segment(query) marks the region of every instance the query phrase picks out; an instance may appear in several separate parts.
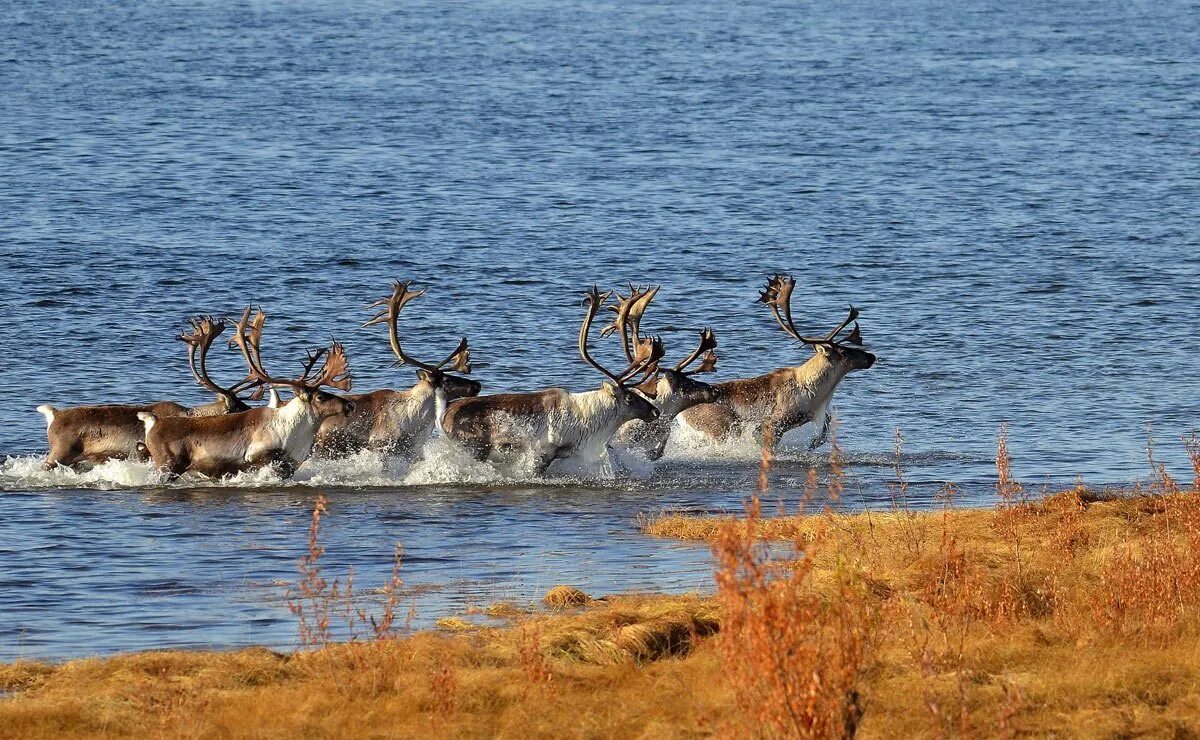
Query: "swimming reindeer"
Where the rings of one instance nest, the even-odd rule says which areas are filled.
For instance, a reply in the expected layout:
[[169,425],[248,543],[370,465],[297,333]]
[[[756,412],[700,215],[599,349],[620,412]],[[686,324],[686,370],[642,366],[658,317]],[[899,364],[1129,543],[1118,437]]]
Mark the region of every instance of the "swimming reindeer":
[[[715,370],[717,359],[715,352],[717,344],[714,332],[707,327],[700,331],[700,342],[696,349],[672,368],[661,368],[657,363],[648,370],[648,377],[637,386],[638,390],[651,399],[659,410],[659,417],[652,421],[632,420],[623,425],[613,439],[613,446],[641,451],[649,461],[657,461],[662,457],[676,416],[683,411],[696,405],[715,401],[720,394],[714,386],[695,380],[690,376]],[[604,328],[602,334],[619,333],[627,359],[633,362],[637,346],[646,341],[639,330],[643,314],[658,292],[658,286],[643,291],[629,285],[630,295],[619,299],[617,305],[608,307],[616,313],[612,323]],[[701,357],[701,364],[693,370],[686,369]]]
[[542,474],[554,460],[575,456],[597,458],[606,453],[607,444],[623,423],[632,420],[652,421],[659,416],[658,409],[629,381],[659,361],[662,355],[662,344],[656,339],[648,339],[637,348],[637,354],[620,374],[612,373],[591,357],[586,343],[596,314],[611,295],[594,287],[585,295],[586,312],[579,332],[578,350],[582,359],[608,379],[598,390],[574,393],[557,387],[535,392],[487,395],[451,402],[441,422],[444,433],[471,451],[479,460],[496,459],[507,452],[531,455],[535,474]]
[[[254,380],[264,384],[289,386],[295,397],[277,408],[261,407],[235,414],[213,417],[159,416],[152,411],[137,413],[145,426],[145,443],[155,467],[174,477],[190,470],[215,478],[270,465],[286,478],[309,456],[318,428],[328,417],[349,415],[355,407],[351,401],[322,390],[321,385],[345,391],[350,389],[352,381],[343,347],[335,341],[329,349],[310,352],[299,377],[294,379],[271,376],[263,369],[259,344],[265,317],[260,309],[251,323],[249,306],[237,325],[237,333],[230,343],[242,351]],[[312,369],[324,357],[321,372],[312,377]]]
[[416,359],[402,349],[397,325],[399,314],[409,302],[425,294],[425,290],[413,291],[409,282],[395,281],[391,295],[369,305],[373,308],[382,308],[381,312],[363,325],[385,324],[388,328],[390,345],[400,364],[416,367],[417,384],[406,390],[383,389],[344,397],[355,404],[351,415],[330,417],[323,422],[317,435],[314,454],[327,457],[344,455],[363,449],[370,449],[390,454],[411,454],[418,451],[431,434],[440,411],[444,411],[448,402],[461,398],[477,396],[481,389],[480,382],[451,373],[470,373],[470,351],[466,337],[461,339],[456,349],[438,364],[429,364]]
[[[758,377],[728,381],[716,384],[720,396],[715,403],[696,406],[682,413],[681,418],[686,425],[715,440],[734,437],[749,427],[766,442],[775,443],[788,431],[820,418],[823,428],[809,447],[814,448],[825,442],[829,425],[828,404],[839,382],[850,372],[871,367],[876,361],[875,355],[862,349],[862,338],[857,322],[858,310],[852,306],[845,320],[825,336],[813,337],[802,335],[793,324],[790,302],[795,285],[794,277],[777,274],[769,280],[758,301],[766,304],[785,333],[814,351],[815,355],[802,365],[777,369]],[[853,329],[844,336],[838,336],[853,322]]]
[[81,463],[92,465],[111,459],[127,459],[144,460],[144,426],[138,417],[139,413],[150,412],[159,417],[183,416],[204,417],[242,412],[251,408],[240,394],[254,389],[247,399],[256,400],[262,396],[262,385],[250,375],[228,387],[219,386],[208,374],[206,360],[212,341],[224,331],[225,323],[208,316],[189,319],[191,329],[177,337],[188,345],[188,363],[196,382],[216,395],[217,401],[194,407],[188,407],[168,400],[147,404],[122,404],[92,405],[61,409],[45,404],[36,409],[46,417],[49,452],[43,466],[47,470],[59,465],[78,467]]

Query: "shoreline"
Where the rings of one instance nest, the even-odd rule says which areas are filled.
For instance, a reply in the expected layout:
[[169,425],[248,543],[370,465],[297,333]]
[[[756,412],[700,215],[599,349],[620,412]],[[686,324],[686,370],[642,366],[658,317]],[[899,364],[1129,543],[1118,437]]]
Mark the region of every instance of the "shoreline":
[[[481,612],[502,626],[480,626],[458,616],[439,619],[439,628],[404,635],[388,630],[372,633],[365,618],[362,639],[290,654],[266,650],[152,651],[58,662],[28,661],[0,664],[0,721],[16,738],[52,733],[124,736],[155,732],[164,736],[230,734],[369,734],[384,719],[399,737],[435,733],[468,736],[632,736],[644,733],[697,736],[780,725],[770,710],[798,677],[764,674],[762,659],[782,649],[842,672],[821,676],[828,703],[813,709],[812,722],[850,722],[862,737],[956,731],[1042,733],[1072,727],[1073,735],[1200,730],[1200,649],[1200,565],[1192,564],[1193,545],[1200,545],[1200,493],[1177,488],[1117,493],[1078,488],[991,509],[839,513],[829,511],[801,516],[729,518],[664,514],[641,523],[650,535],[711,543],[717,558],[717,590],[713,595],[620,595],[595,599],[565,588],[540,612],[503,604]],[[788,553],[760,554],[762,541],[775,541]],[[336,619],[327,594],[311,602]],[[746,615],[774,613],[776,622]]]

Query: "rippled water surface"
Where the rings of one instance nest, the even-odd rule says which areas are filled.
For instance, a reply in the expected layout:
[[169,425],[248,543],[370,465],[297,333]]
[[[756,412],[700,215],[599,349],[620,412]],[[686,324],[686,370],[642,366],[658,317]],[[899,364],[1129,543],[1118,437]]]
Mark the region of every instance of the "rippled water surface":
[[[888,506],[894,429],[904,430],[914,500],[927,506],[943,481],[958,481],[961,503],[986,505],[997,426],[1009,423],[1017,474],[1028,483],[1125,483],[1144,477],[1147,421],[1172,472],[1187,474],[1177,438],[1197,424],[1200,143],[1200,7],[1193,2],[923,3],[565,3],[84,2],[15,0],[0,20],[0,316],[0,502],[0,657],[75,655],[171,645],[291,644],[296,630],[283,601],[318,492],[332,501],[323,536],[329,576],[352,569],[363,587],[384,582],[395,542],[405,546],[404,576],[419,622],[502,598],[528,602],[562,581],[599,593],[633,589],[706,589],[711,582],[706,548],[648,540],[636,532],[639,512],[737,509],[754,480],[755,450],[736,445],[714,452],[679,445],[663,464],[556,473],[549,481],[511,481],[440,450],[416,468],[368,457],[306,469],[289,485],[259,475],[224,485],[156,486],[146,469],[118,463],[82,476],[37,470],[46,432],[34,406],[167,398],[198,403],[176,334],[190,313],[234,314],[252,300],[270,313],[264,350],[283,367],[306,346],[337,336],[349,349],[358,389],[408,385],[377,329],[361,329],[365,304],[403,277],[431,288],[404,319],[414,353],[443,355],[465,333],[487,391],[594,386],[599,378],[574,356],[580,291],[591,283],[656,282],[665,286],[647,320],[677,354],[704,323],[718,329],[723,379],[805,360],[753,301],[766,274],[787,269],[799,278],[795,311],[808,332],[831,328],[854,302],[879,365],[847,379],[835,398],[850,474],[845,506]],[[807,455],[800,435],[785,448],[772,493],[794,505],[810,465],[827,475],[826,454]],[[221,371],[236,373],[236,357],[220,354]]]

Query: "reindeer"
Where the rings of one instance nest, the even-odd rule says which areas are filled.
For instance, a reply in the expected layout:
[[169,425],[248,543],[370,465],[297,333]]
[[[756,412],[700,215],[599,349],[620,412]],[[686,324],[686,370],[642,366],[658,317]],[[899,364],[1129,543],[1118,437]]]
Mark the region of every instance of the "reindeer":
[[[718,383],[716,387],[720,396],[715,403],[696,406],[682,413],[681,418],[686,425],[715,440],[736,436],[749,427],[767,444],[775,444],[787,431],[818,419],[822,420],[822,428],[809,447],[814,449],[824,443],[829,429],[828,404],[839,382],[852,371],[870,368],[876,361],[876,355],[861,349],[862,339],[857,320],[859,313],[852,305],[845,320],[824,337],[803,336],[793,324],[790,302],[796,281],[790,276],[777,274],[769,280],[758,301],[767,305],[784,332],[799,342],[812,348],[816,354],[801,366],[777,369],[761,376]],[[853,330],[843,337],[838,336],[853,322]]]
[[542,474],[554,460],[575,456],[598,457],[607,450],[607,444],[623,423],[632,420],[652,421],[660,415],[653,403],[628,382],[662,357],[662,344],[656,338],[639,345],[637,354],[624,371],[615,375],[590,356],[587,345],[588,335],[597,313],[611,295],[593,287],[585,296],[586,312],[579,332],[578,350],[582,359],[608,379],[598,390],[574,393],[558,387],[529,393],[499,394],[460,399],[450,404],[440,424],[445,434],[474,453],[478,460],[496,459],[497,455],[514,452],[532,455],[535,474]]
[[344,397],[356,406],[350,416],[338,416],[325,419],[317,435],[313,454],[325,457],[345,455],[365,448],[385,453],[410,455],[419,449],[430,436],[439,415],[450,401],[479,395],[481,388],[480,382],[449,373],[471,373],[470,352],[467,339],[463,337],[454,351],[439,363],[431,364],[416,359],[402,349],[397,325],[399,314],[409,302],[425,294],[426,290],[412,291],[409,281],[395,281],[391,295],[373,303],[368,307],[383,309],[363,326],[386,324],[389,330],[389,341],[399,365],[410,365],[416,368],[417,384],[404,391],[384,389]]
[[[647,370],[647,378],[637,386],[639,391],[652,400],[660,412],[658,418],[650,422],[633,420],[622,426],[612,441],[618,447],[640,450],[650,461],[661,460],[675,417],[681,412],[696,405],[715,401],[719,394],[712,385],[695,380],[690,376],[715,370],[717,359],[715,351],[717,345],[714,332],[707,327],[700,331],[700,342],[696,349],[672,368],[661,368],[656,364]],[[602,336],[612,333],[620,334],[625,353],[630,362],[634,360],[637,347],[647,340],[640,333],[640,324],[643,314],[658,292],[658,286],[642,291],[629,285],[630,295],[622,298],[618,293],[618,305],[608,307],[616,313],[612,323],[602,330]],[[701,363],[695,370],[687,371],[688,367],[703,356]]]
[[[160,417],[151,411],[137,413],[145,427],[145,443],[154,465],[173,479],[190,469],[212,479],[271,465],[285,478],[291,477],[297,468],[310,454],[318,428],[328,417],[349,415],[355,408],[352,402],[321,389],[321,385],[348,391],[352,383],[344,348],[335,341],[330,348],[308,353],[301,375],[296,380],[272,376],[263,369],[259,344],[265,316],[260,309],[251,323],[251,307],[246,308],[231,343],[241,350],[254,380],[264,384],[290,386],[295,397],[277,408],[259,407],[237,414],[215,417]],[[310,378],[315,364],[324,356],[321,372]]]
[[60,410],[50,405],[41,405],[36,409],[46,417],[49,452],[42,468],[48,470],[59,464],[77,469],[81,464],[92,465],[111,459],[126,459],[145,460],[144,426],[138,417],[138,413],[149,412],[161,417],[181,416],[204,417],[242,412],[251,408],[239,394],[250,389],[256,389],[247,398],[254,401],[262,397],[262,385],[249,375],[229,387],[218,386],[207,373],[206,360],[213,340],[225,330],[225,323],[208,316],[189,319],[191,329],[176,337],[187,344],[189,367],[196,382],[216,395],[217,401],[191,408],[169,401],[140,405],[129,404],[91,405]]

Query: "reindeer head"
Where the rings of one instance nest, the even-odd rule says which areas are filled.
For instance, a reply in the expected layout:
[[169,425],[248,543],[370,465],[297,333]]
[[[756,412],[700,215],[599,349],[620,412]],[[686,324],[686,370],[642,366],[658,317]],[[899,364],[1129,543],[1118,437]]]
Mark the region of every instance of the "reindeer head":
[[[768,305],[783,331],[798,341],[812,348],[815,352],[844,367],[847,372],[871,367],[877,359],[875,355],[861,348],[863,343],[857,320],[859,313],[852,305],[845,320],[825,336],[817,337],[802,335],[796,328],[792,319],[790,301],[795,285],[795,278],[776,273],[769,281],[757,301]],[[838,337],[853,321],[853,329],[844,336]]]
[[398,332],[398,316],[407,303],[425,294],[425,290],[415,291],[410,289],[411,281],[394,281],[392,295],[369,304],[369,308],[379,308],[383,310],[363,325],[386,324],[389,328],[389,341],[400,365],[408,364],[415,367],[418,380],[444,392],[448,400],[478,395],[482,387],[478,381],[451,374],[446,370],[464,374],[471,373],[470,351],[467,339],[463,337],[454,351],[437,364],[426,363],[414,358],[402,349]]
[[591,326],[599,310],[611,296],[611,292],[602,293],[594,286],[585,296],[586,313],[579,332],[578,347],[582,359],[609,379],[602,387],[603,391],[612,394],[619,406],[626,411],[629,418],[648,422],[658,418],[660,411],[631,381],[635,376],[645,372],[657,364],[663,353],[661,341],[657,337],[648,339],[636,349],[628,365],[619,375],[608,370],[590,356],[586,345]]
[[[310,350],[302,363],[303,371],[297,379],[272,377],[263,369],[259,344],[265,317],[260,308],[252,322],[250,316],[252,308],[248,306],[236,327],[237,331],[230,343],[240,349],[250,368],[251,375],[256,381],[274,386],[285,385],[293,389],[296,401],[307,406],[319,418],[350,415],[355,407],[354,403],[335,394],[322,390],[321,386],[347,391],[353,386],[344,347],[336,341],[328,349]],[[323,357],[324,362],[319,373],[313,375],[313,369]]]

